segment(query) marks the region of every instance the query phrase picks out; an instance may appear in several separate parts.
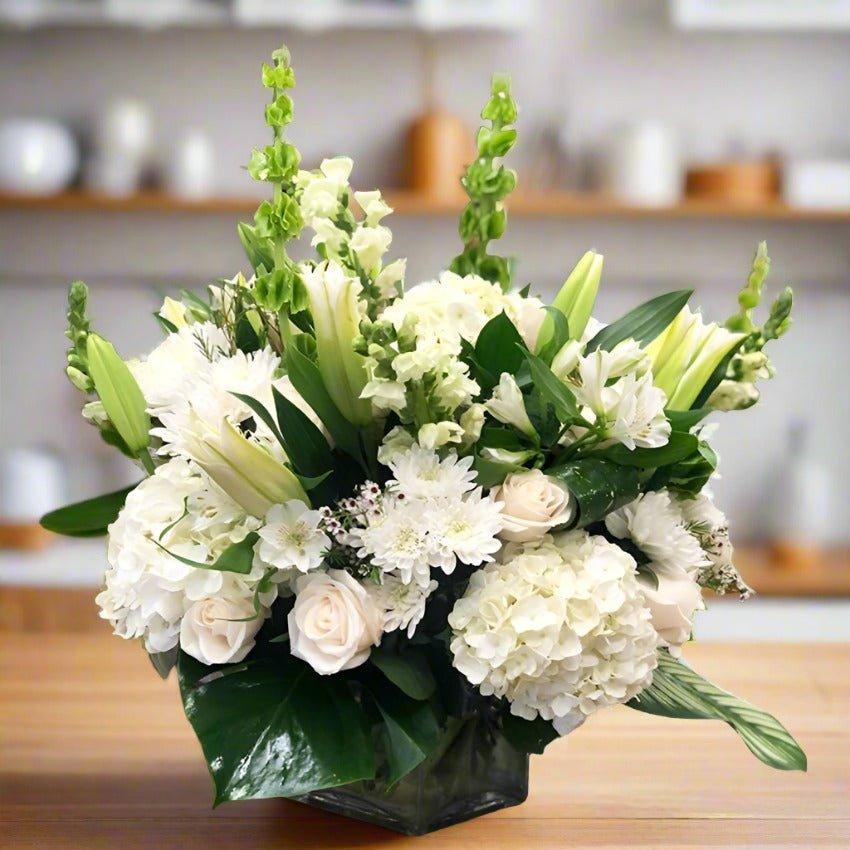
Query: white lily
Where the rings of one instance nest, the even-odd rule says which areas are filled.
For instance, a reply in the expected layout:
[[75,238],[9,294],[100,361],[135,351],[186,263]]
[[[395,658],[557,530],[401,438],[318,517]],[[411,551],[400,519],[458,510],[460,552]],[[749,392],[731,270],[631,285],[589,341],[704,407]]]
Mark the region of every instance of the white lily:
[[495,389],[490,400],[485,403],[485,407],[492,416],[501,422],[513,426],[532,439],[537,439],[537,433],[528,416],[524,403],[522,393],[514,378],[508,373],[502,373],[499,384]]

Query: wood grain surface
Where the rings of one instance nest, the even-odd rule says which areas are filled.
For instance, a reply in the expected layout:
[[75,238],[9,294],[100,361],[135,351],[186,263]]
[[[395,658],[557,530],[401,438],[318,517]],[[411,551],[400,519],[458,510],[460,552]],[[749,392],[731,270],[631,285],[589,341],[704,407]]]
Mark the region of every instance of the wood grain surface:
[[160,682],[139,647],[105,634],[0,634],[0,848],[216,848],[446,848],[783,847],[850,847],[850,645],[695,645],[687,651],[691,664],[714,681],[778,715],[798,738],[809,755],[809,774],[775,772],[758,763],[725,725],[706,721],[665,721],[620,707],[603,713],[532,761],[531,791],[527,803],[420,838],[409,838],[281,800],[231,803],[212,811],[210,782],[196,741],[183,716],[175,681]]

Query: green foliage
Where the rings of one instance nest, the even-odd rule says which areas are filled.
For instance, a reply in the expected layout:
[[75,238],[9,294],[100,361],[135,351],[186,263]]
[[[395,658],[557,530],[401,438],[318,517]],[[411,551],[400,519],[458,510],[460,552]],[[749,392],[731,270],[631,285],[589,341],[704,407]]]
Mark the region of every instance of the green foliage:
[[578,506],[577,527],[584,527],[603,518],[612,511],[634,500],[640,492],[638,470],[631,466],[621,466],[609,460],[593,457],[587,457],[568,462],[547,470],[546,474],[561,481],[575,498]]
[[162,679],[167,679],[170,672],[176,665],[179,655],[179,646],[175,646],[170,650],[158,653],[148,653],[149,658],[154,669]]
[[374,753],[364,716],[342,677],[321,676],[290,655],[286,646],[279,655],[219,669],[206,667],[182,652],[178,664],[178,676],[185,713],[199,739],[216,788],[215,805],[228,800],[297,796],[312,791],[375,777]]
[[757,248],[746,284],[739,293],[738,297],[739,311],[725,322],[728,331],[750,333],[757,328],[752,321],[752,312],[760,304],[764,285],[770,269],[770,260],[768,255],[766,242],[762,241]]
[[642,448],[638,447],[632,450],[621,444],[616,445],[604,450],[600,455],[621,465],[631,466],[648,469],[652,469],[677,463],[694,454],[698,449],[699,441],[697,437],[688,433],[672,431],[668,442],[663,446],[655,448]]
[[82,537],[98,536],[106,534],[108,525],[115,521],[128,495],[138,484],[134,484],[120,490],[68,505],[45,514],[40,521],[42,527],[55,533],[67,536]]
[[525,356],[529,365],[532,384],[546,403],[552,407],[558,420],[562,424],[573,422],[579,417],[579,410],[577,401],[573,393],[551,370],[541,358],[526,352]]
[[491,97],[481,113],[482,119],[490,122],[491,127],[480,127],[477,136],[477,157],[467,168],[460,181],[470,200],[460,216],[459,233],[464,245],[464,251],[452,261],[451,270],[462,275],[475,274],[500,285],[506,290],[510,287],[511,269],[509,261],[505,258],[487,253],[487,243],[501,237],[505,231],[507,216],[502,201],[516,186],[516,174],[496,161],[508,154],[516,141],[516,130],[510,126],[516,121],[517,111],[516,105],[510,94],[510,82],[508,77],[496,75],[492,80]]
[[702,489],[716,470],[718,462],[718,457],[708,443],[700,440],[695,448],[690,454],[678,461],[662,467],[658,469],[647,484],[647,489],[658,489],[667,488],[678,492],[686,496],[695,497]]
[[622,317],[600,331],[588,343],[585,350],[588,354],[596,349],[611,350],[621,341],[632,338],[641,345],[649,343],[665,330],[688,301],[694,290],[689,289],[672,292],[658,296],[638,306]]
[[245,575],[251,572],[253,567],[254,547],[259,539],[257,532],[251,531],[242,540],[232,544],[212,563],[201,562],[173,553],[157,540],[152,540],[156,545],[172,557],[184,564],[194,568],[226,572],[232,572]]
[[542,754],[548,744],[559,737],[551,722],[538,717],[533,720],[527,720],[506,712],[502,721],[502,731],[505,737],[512,746],[520,752]]
[[685,719],[721,719],[736,731],[753,754],[768,766],[783,770],[807,770],[806,755],[791,735],[775,718],[715,686],[688,667],[672,658],[667,652],[661,651],[658,658],[659,663],[650,686],[627,704],[634,709],[661,716]]
[[370,661],[386,678],[411,699],[418,700],[426,700],[432,696],[437,686],[424,654],[413,648],[398,650],[376,647],[370,653]]
[[480,332],[472,353],[473,373],[484,390],[490,390],[498,382],[500,375],[504,372],[515,375],[522,363],[525,346],[520,334],[506,314],[502,312],[491,318]]

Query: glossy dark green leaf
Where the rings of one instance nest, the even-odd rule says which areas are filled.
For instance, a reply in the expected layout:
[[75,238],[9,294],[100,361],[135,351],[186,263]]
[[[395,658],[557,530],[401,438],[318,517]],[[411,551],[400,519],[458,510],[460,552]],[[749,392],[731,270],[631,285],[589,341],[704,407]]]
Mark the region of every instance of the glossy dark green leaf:
[[695,496],[700,492],[716,470],[718,463],[717,455],[708,443],[700,441],[694,451],[686,457],[676,462],[657,469],[647,485],[647,489],[655,490],[663,488],[674,490],[686,495]]
[[158,674],[163,679],[167,679],[171,670],[176,666],[179,654],[179,646],[175,646],[170,650],[158,653],[148,653],[152,665]]
[[522,468],[519,464],[499,461],[477,455],[476,456],[473,463],[473,469],[477,472],[476,483],[481,486],[488,488],[494,487],[503,483],[505,479],[509,474]]
[[115,521],[129,493],[139,485],[135,484],[120,490],[68,505],[45,514],[40,521],[41,526],[49,531],[68,536],[81,536],[85,537],[102,535],[106,533],[108,525]]
[[182,652],[178,664],[178,675],[185,713],[198,736],[215,785],[215,804],[230,800],[293,796],[374,777],[375,769],[373,750],[364,716],[341,677],[321,676],[305,664],[287,655],[260,661],[218,678],[215,671]]
[[637,468],[629,466],[621,466],[609,460],[588,457],[572,461],[557,467],[546,470],[546,474],[562,481],[576,499],[578,507],[577,527],[584,527],[593,522],[603,519],[608,513],[634,500],[639,492],[639,480]]
[[565,343],[570,340],[570,332],[568,319],[562,311],[552,306],[546,306],[545,309],[551,320],[551,328],[552,334],[544,346],[537,353],[541,360],[547,365],[551,364],[552,360]]
[[425,656],[414,649],[394,651],[377,647],[371,651],[370,662],[381,671],[388,680],[409,697],[416,700],[426,700],[434,693],[436,683]]
[[272,390],[280,433],[284,439],[286,451],[297,472],[305,476],[318,477],[332,470],[333,462],[329,445],[323,434],[303,411],[273,387]]
[[559,421],[565,423],[575,420],[578,416],[579,410],[575,396],[572,392],[551,370],[539,357],[526,353],[525,357],[529,365],[532,383],[546,403],[551,404]]
[[551,722],[538,717],[532,721],[507,713],[503,716],[502,729],[505,737],[512,746],[521,752],[538,754],[542,754],[548,744],[559,737]]
[[783,770],[807,770],[807,759],[805,753],[784,726],[771,715],[724,691],[706,680],[690,668],[674,659],[665,651],[659,653],[659,664],[653,675],[652,684],[626,705],[635,709],[660,716],[685,719],[721,719],[736,731],[753,754],[768,766]]
[[693,290],[687,289],[660,295],[638,306],[621,318],[598,332],[588,343],[585,350],[587,354],[597,349],[610,350],[621,341],[631,338],[642,345],[650,342],[663,332],[689,300]]
[[522,350],[525,345],[519,332],[506,314],[502,312],[490,319],[480,332],[475,345],[475,361],[498,381],[499,376],[503,373],[514,375],[524,360]]
[[242,540],[232,544],[223,552],[215,562],[211,563],[197,561],[177,554],[171,551],[157,540],[153,541],[157,546],[175,559],[188,566],[201,569],[248,574],[252,571],[254,556],[254,547],[259,538],[257,532],[251,531]]
[[383,678],[378,678],[368,686],[382,717],[383,723],[382,727],[383,741],[389,768],[387,780],[389,787],[393,785],[424,761],[439,746],[440,730],[432,705],[428,702],[416,700],[407,696]]
[[325,426],[339,448],[361,463],[365,463],[357,429],[342,414],[334,403],[326,389],[317,366],[293,345],[287,348],[285,358],[287,371],[294,387],[316,413]]
[[656,468],[676,463],[691,455],[697,449],[699,442],[697,437],[687,433],[672,431],[668,443],[663,446],[655,448],[637,448],[630,450],[622,444],[618,444],[605,450],[602,454],[605,458],[612,460],[617,464],[649,469]]
[[702,407],[684,411],[666,410],[665,414],[670,422],[673,430],[678,431],[687,432],[713,411],[713,408],[707,407]]

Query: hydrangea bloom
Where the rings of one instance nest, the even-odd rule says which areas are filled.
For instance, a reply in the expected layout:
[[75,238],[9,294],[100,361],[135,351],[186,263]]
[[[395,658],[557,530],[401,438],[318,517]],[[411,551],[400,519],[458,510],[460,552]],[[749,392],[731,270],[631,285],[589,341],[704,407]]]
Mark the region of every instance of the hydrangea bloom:
[[508,698],[512,714],[529,719],[539,716],[567,728],[601,708],[626,701],[648,685],[656,662],[657,636],[637,581],[634,558],[603,538],[576,531],[544,538],[538,543],[508,544],[501,563],[488,565],[472,575],[466,594],[458,600],[448,620],[454,634],[451,644],[455,666],[485,694]]

